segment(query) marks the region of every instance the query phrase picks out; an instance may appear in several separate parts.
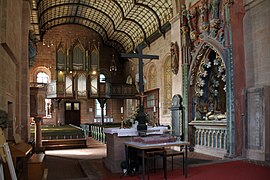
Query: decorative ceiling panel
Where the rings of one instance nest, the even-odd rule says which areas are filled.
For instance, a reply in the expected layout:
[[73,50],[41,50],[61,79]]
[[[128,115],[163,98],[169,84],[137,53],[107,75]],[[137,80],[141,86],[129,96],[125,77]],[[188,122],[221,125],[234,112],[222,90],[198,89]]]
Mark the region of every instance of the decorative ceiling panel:
[[172,5],[171,0],[53,0],[32,0],[32,14],[31,18],[32,28],[37,36],[43,37],[47,30],[63,24],[78,24],[89,28],[99,33],[103,40],[103,44],[112,46],[120,53],[134,51],[139,44],[144,43],[149,45],[150,36],[157,34],[161,35],[165,33],[161,30],[169,28],[162,28],[169,25],[168,21],[172,18]]

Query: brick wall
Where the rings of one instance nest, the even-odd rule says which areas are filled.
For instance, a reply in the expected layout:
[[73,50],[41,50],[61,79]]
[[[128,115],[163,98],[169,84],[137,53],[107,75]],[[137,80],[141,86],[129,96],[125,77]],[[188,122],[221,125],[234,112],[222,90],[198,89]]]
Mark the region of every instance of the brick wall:
[[[46,32],[46,33],[43,37],[43,42],[39,42],[37,45],[38,49],[38,52],[34,66],[30,68],[30,81],[35,83],[36,74],[42,70],[51,76],[51,80],[55,80],[55,71],[56,51],[56,47],[61,41],[70,46],[71,42],[78,38],[81,42],[84,45],[85,49],[89,49],[89,42],[93,44],[93,40],[100,43],[100,69],[105,71],[109,74],[109,78],[111,83],[125,83],[125,79],[122,62],[118,60],[119,55],[112,47],[104,46],[101,37],[94,31],[85,27],[78,25],[72,24],[74,25],[63,25],[55,27]],[[81,115],[81,123],[93,123],[95,116],[95,104],[93,99],[86,100],[78,100],[81,105],[80,117]],[[123,106],[123,100],[112,99],[107,101],[107,116],[115,119],[113,120],[120,122],[120,107]],[[54,124],[60,123],[65,124],[64,109],[65,100],[61,100],[59,106],[59,111],[54,110],[53,117],[51,118],[44,119],[43,123]],[[114,54],[118,70],[115,74],[110,74],[109,67],[111,62],[112,54]],[[48,43],[53,43],[53,46],[47,47]],[[89,108],[93,110],[92,112],[89,112]],[[46,45],[42,45],[44,41]]]
[[13,139],[13,132],[19,133],[23,139],[27,140],[29,136],[28,135],[28,118],[29,120],[28,111],[28,101],[29,97],[28,90],[27,81],[22,82],[22,79],[28,79],[24,77],[27,76],[28,78],[28,58],[27,54],[28,48],[28,33],[30,22],[29,13],[30,15],[29,6],[29,2],[25,1],[17,0],[10,1],[6,0],[0,0],[0,14],[1,12],[0,21],[0,60],[1,64],[0,69],[0,108],[8,112],[9,116],[8,128],[6,130],[6,137],[9,141]]

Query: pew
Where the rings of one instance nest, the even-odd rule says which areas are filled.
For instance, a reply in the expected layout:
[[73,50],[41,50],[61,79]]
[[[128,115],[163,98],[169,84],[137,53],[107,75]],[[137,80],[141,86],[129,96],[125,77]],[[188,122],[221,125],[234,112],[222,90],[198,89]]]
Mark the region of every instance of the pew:
[[29,160],[28,161],[28,180],[38,180],[47,179],[47,169],[45,169],[44,158],[45,158],[45,154],[41,153],[39,154],[33,154]]

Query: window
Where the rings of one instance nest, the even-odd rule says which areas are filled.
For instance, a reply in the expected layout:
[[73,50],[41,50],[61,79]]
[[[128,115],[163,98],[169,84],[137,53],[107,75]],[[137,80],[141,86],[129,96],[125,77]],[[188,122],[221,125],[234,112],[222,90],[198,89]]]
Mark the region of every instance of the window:
[[66,110],[72,110],[71,103],[66,103]]
[[[101,115],[101,107],[99,102],[96,98],[95,103],[95,110],[96,108],[95,115],[96,117],[100,117]],[[106,116],[106,102],[104,105],[104,116]]]
[[37,75],[37,80],[36,78],[37,83],[48,83],[49,77],[45,72],[39,72]]
[[74,110],[80,110],[80,103],[74,103]]
[[105,83],[106,81],[106,76],[104,74],[100,74],[100,83]]
[[168,114],[171,112],[167,109],[171,106],[172,92],[172,79],[171,62],[171,58],[167,58],[164,64],[163,69],[163,82],[164,86],[163,97],[164,101],[163,108],[163,114]]
[[155,97],[154,93],[151,93],[147,95],[147,107],[154,107],[155,105]]

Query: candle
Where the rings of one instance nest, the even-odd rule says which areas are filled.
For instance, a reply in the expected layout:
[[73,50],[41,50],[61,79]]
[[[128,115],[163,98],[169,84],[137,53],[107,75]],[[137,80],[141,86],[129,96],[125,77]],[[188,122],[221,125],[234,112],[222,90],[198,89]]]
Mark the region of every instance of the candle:
[[120,127],[122,130],[123,126],[123,121],[121,121],[121,127]]
[[120,110],[121,114],[123,114],[123,107],[121,107]]
[[153,107],[153,112],[156,112],[156,106]]

